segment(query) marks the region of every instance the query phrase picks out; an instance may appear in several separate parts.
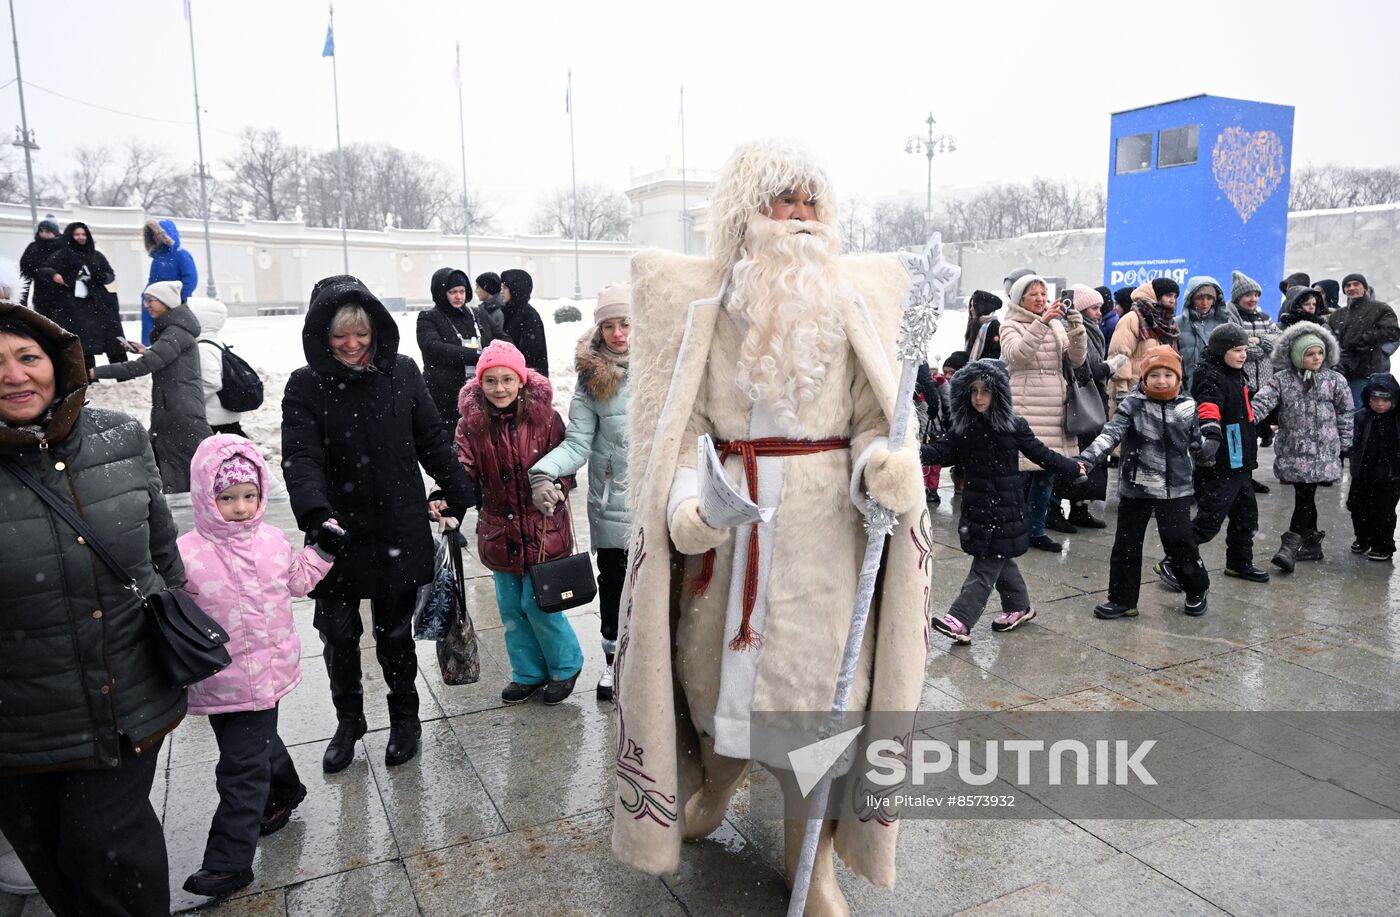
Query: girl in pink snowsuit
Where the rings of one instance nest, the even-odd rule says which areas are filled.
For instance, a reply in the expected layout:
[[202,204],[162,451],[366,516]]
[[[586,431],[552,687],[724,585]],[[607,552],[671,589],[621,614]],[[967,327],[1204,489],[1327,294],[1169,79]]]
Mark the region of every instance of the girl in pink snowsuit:
[[216,774],[220,802],[211,826],[201,869],[186,879],[185,890],[221,898],[253,882],[252,863],[258,837],[280,829],[307,793],[277,732],[277,704],[300,682],[300,644],[293,622],[292,597],[305,597],[331,568],[333,558],[310,546],[296,551],[280,528],[263,524],[270,473],[254,443],[235,435],[221,434],[202,440],[191,463],[191,497],[195,529],[177,539],[190,591],[202,609],[227,629],[231,665],[188,690],[188,713],[208,715],[221,752]]

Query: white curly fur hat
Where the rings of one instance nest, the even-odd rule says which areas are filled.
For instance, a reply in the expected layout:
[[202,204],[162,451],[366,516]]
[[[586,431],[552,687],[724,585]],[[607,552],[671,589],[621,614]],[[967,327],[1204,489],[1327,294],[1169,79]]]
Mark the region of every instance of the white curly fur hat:
[[709,255],[726,267],[732,266],[739,258],[748,222],[776,197],[787,190],[804,189],[815,201],[817,219],[834,230],[838,230],[837,207],[834,191],[824,169],[803,149],[791,143],[775,140],[760,140],[740,145],[733,153],[719,175],[710,203],[711,228],[708,241]]

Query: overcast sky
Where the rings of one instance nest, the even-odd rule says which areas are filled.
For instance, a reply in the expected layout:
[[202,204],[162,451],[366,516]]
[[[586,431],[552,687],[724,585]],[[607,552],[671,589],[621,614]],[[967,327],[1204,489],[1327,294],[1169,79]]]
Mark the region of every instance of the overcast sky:
[[[934,159],[935,191],[1045,175],[1099,182],[1105,176],[1109,113],[1204,92],[1296,106],[1293,162],[1400,163],[1400,74],[1393,59],[1400,5],[1386,0],[1107,3],[939,2],[714,0],[692,5],[657,2],[460,2],[339,0],[335,11],[343,139],[390,142],[458,166],[457,96],[452,77],[454,41],[462,40],[469,181],[500,206],[502,229],[522,229],[543,191],[569,181],[569,124],[564,105],[566,68],[572,67],[579,179],[624,188],[632,175],[680,163],[679,86],[685,84],[687,159],[690,168],[718,168],[734,144],[760,134],[797,138],[827,162],[841,195],[923,198],[926,162],[902,150],[930,112],[958,141],[959,151]],[[180,0],[14,0],[30,122],[38,137],[37,169],[67,172],[73,147],[140,137],[193,164],[195,157],[189,40]],[[334,148],[331,60],[320,57],[327,24],[326,4],[299,0],[192,0],[207,156],[219,174],[242,126],[275,127],[294,143]],[[20,115],[12,84],[0,93],[1,123],[11,138]],[[0,60],[0,83],[14,76],[12,54]],[[126,113],[105,112],[51,93]]]

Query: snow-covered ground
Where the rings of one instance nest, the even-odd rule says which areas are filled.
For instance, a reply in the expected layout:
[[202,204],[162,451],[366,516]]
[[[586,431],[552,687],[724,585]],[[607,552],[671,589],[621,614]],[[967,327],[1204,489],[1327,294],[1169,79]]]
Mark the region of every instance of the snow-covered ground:
[[[244,417],[243,428],[261,448],[273,469],[280,469],[281,394],[290,373],[305,364],[301,341],[302,315],[229,318],[221,339],[264,376],[265,398],[262,407]],[[592,326],[591,318],[596,300],[533,300],[545,324],[555,407],[565,416],[576,382],[573,361],[577,340]],[[148,421],[150,406],[150,376],[123,383],[103,382],[90,387],[90,403],[123,411]],[[962,348],[962,336],[965,325],[965,314],[958,312],[945,317],[928,349],[936,372],[943,357]],[[422,363],[416,339],[417,312],[393,313],[400,332],[400,352]],[[562,305],[577,305],[585,320],[556,325],[553,312]],[[139,323],[126,323],[128,338],[139,341]]]

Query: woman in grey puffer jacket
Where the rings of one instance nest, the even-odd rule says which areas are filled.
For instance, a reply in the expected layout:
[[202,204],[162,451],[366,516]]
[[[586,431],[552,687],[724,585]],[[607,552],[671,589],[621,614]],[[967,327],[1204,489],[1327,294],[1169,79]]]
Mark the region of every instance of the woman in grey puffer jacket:
[[87,406],[84,358],[78,338],[28,309],[0,301],[0,461],[9,467],[0,471],[0,583],[5,602],[0,617],[0,830],[13,844],[34,883],[55,914],[169,914],[167,852],[160,822],[149,800],[162,742],[185,714],[185,691],[169,682],[157,658],[142,598],[131,591],[10,467],[22,468],[91,527],[143,594],[184,585],[185,577],[176,543],[177,530],[165,502],[148,435],[135,418]]
[[630,516],[627,505],[628,483],[628,363],[631,291],[627,284],[610,284],[600,292],[594,314],[595,327],[579,341],[575,361],[578,377],[564,440],[529,470],[537,507],[549,515],[558,501],[554,483],[588,465],[588,511],[592,544],[597,556],[602,646],[608,666],[597,688],[599,700],[612,700],[612,665],[616,646],[619,604],[627,562]]
[[1277,339],[1272,359],[1276,372],[1253,397],[1252,407],[1256,416],[1263,417],[1278,407],[1278,433],[1274,442],[1274,470],[1279,480],[1294,486],[1295,505],[1288,531],[1282,537],[1282,547],[1272,562],[1283,570],[1291,573],[1294,560],[1323,560],[1321,544],[1326,533],[1317,529],[1316,490],[1319,484],[1340,480],[1342,472],[1341,454],[1351,448],[1354,421],[1350,391],[1346,379],[1333,369],[1341,359],[1339,341],[1325,326],[1301,321],[1287,328]]
[[144,308],[152,316],[155,341],[136,360],[99,366],[90,372],[90,378],[125,381],[147,374],[153,375],[150,434],[165,493],[187,494],[190,488],[190,464],[198,444],[213,434],[207,420],[198,341],[202,328],[190,307],[180,303],[180,283],[173,281],[160,281],[150,285],[143,295]]

